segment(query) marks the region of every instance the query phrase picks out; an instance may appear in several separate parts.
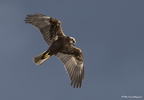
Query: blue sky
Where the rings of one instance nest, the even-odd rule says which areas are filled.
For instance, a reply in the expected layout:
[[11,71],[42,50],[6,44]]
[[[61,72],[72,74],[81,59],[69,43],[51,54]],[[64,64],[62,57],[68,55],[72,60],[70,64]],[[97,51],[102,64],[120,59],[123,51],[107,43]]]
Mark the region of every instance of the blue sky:
[[[144,1],[140,0],[70,0],[38,0],[40,1],[32,0],[2,0],[0,3],[1,21],[0,26],[0,43],[1,49],[0,56],[1,54],[0,62],[0,100],[70,100],[123,100],[122,96],[144,96],[144,44],[144,15],[143,11],[144,7]],[[57,19],[61,21],[63,30],[66,35],[74,37],[77,41],[76,47],[81,48],[83,52],[84,59],[85,73],[85,78],[82,85],[82,88],[78,89],[73,89],[70,85],[70,81],[68,76],[65,71],[63,66],[59,60],[54,56],[53,56],[40,66],[35,65],[32,61],[32,58],[38,54],[48,49],[46,44],[38,30],[31,25],[23,23],[26,15],[36,13],[44,14]]]

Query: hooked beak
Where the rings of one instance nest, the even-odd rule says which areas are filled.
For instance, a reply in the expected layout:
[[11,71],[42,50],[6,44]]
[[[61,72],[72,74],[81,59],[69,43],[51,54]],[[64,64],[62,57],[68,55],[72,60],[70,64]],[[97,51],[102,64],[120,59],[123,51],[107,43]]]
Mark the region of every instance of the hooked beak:
[[75,43],[71,44],[74,46],[77,44]]

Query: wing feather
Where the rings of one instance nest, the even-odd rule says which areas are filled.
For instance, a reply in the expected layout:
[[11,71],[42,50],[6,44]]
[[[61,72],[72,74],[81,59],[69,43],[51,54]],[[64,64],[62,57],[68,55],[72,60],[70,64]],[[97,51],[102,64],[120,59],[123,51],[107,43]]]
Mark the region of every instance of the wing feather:
[[[81,87],[82,81],[84,78],[84,69],[83,62],[82,58],[80,59],[77,58],[76,55],[72,54],[71,54],[68,50],[66,54],[66,50],[65,53],[61,52],[57,54],[56,53],[56,57],[64,64],[65,69],[69,76],[71,81],[71,85],[75,88]],[[83,57],[82,56],[81,52],[79,50],[79,55],[77,56],[79,56]],[[72,48],[75,49],[77,48]]]
[[51,45],[53,42],[54,41],[58,39],[60,37],[66,36],[65,35],[62,30],[61,23],[61,22],[56,19],[52,18],[51,17],[40,14],[35,13],[34,15],[27,15],[25,22],[26,23],[32,24],[33,25],[40,30],[41,33],[45,41],[48,45]]

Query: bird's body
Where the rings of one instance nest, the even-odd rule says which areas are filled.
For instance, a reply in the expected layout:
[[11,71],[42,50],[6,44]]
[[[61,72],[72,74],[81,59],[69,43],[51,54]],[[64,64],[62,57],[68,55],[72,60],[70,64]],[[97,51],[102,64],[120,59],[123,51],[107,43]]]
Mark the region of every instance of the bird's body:
[[40,30],[41,33],[44,39],[49,46],[48,50],[34,57],[33,60],[36,65],[40,65],[45,61],[51,56],[54,55],[63,63],[66,70],[71,80],[71,85],[75,88],[81,87],[82,80],[84,79],[84,72],[83,59],[81,50],[71,45],[73,44],[77,43],[76,42],[74,38],[66,36],[65,35],[62,30],[61,26],[61,22],[56,19],[40,14],[35,14],[33,15],[27,15],[25,22],[33,25]]

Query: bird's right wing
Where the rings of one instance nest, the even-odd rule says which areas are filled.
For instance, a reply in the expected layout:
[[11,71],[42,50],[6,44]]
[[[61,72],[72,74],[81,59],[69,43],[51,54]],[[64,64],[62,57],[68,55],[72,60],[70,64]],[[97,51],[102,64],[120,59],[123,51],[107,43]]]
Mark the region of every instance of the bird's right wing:
[[81,87],[82,81],[84,78],[84,68],[83,59],[82,55],[81,50],[75,47],[71,46],[68,50],[64,50],[61,52],[57,54],[56,53],[56,57],[64,64],[65,69],[69,76],[71,81],[71,85],[75,88]]
[[61,22],[56,19],[55,19],[51,17],[46,16],[41,14],[36,14],[36,13],[33,15],[27,15],[25,22],[26,23],[32,24],[33,25],[40,30],[41,33],[45,41],[48,45],[51,45],[53,42],[54,41],[61,37],[65,36],[65,35],[62,30],[61,23]]

